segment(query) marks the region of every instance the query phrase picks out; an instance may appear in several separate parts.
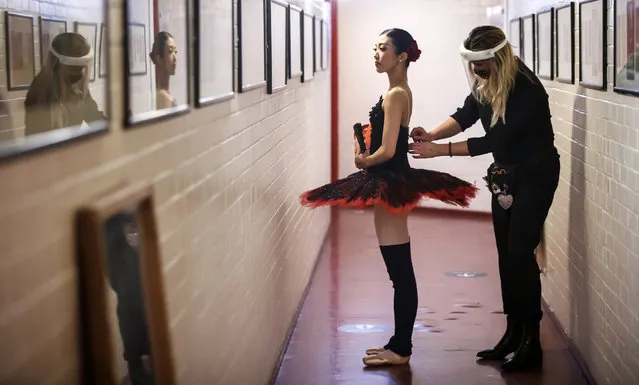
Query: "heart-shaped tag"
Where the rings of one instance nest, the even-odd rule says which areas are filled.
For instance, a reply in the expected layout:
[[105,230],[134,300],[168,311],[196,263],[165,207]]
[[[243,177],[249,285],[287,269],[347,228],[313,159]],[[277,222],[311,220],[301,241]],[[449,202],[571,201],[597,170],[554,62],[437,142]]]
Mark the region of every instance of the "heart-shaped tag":
[[497,198],[498,202],[502,208],[506,210],[510,208],[512,206],[513,200],[513,196],[509,194],[500,194]]

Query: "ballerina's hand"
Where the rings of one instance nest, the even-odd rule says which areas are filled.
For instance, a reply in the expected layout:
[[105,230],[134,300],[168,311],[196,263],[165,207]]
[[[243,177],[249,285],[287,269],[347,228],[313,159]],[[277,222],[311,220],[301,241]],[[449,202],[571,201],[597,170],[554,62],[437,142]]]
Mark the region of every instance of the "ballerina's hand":
[[365,153],[361,153],[356,156],[354,160],[355,166],[359,169],[365,169],[366,167],[366,162],[365,162],[368,155],[368,151]]

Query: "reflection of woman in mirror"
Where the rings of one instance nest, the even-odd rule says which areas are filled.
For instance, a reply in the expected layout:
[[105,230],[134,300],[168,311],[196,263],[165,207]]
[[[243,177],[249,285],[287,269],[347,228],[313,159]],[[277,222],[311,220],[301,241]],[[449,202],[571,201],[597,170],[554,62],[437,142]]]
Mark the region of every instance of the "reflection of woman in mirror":
[[77,33],[68,32],[57,35],[53,40],[45,63],[42,69],[34,79],[30,86],[24,103],[25,107],[25,136],[66,127],[81,125],[84,122],[89,124],[93,122],[106,120],[106,116],[98,108],[97,104],[89,92],[87,76],[88,66],[93,59],[93,51],[84,37]]
[[150,354],[150,348],[143,291],[142,274],[138,250],[139,244],[139,235],[134,212],[121,212],[112,217],[106,222],[105,229],[107,244],[107,265],[109,282],[117,298],[117,306],[116,310],[121,337],[124,348],[124,359],[127,361],[130,385],[142,385],[153,384]]
[[176,67],[176,61],[177,49],[175,41],[172,35],[166,31],[162,31],[157,34],[150,56],[153,63],[156,67],[156,109],[161,109],[173,107],[177,105],[176,101],[172,96],[170,92],[170,77],[175,75]]

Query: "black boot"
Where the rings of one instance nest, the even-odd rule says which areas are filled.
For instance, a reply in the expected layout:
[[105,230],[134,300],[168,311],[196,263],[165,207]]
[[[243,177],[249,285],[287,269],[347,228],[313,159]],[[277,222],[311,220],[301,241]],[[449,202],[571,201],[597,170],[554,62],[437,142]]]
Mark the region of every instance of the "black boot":
[[523,329],[522,325],[511,317],[507,316],[507,328],[505,333],[497,344],[492,348],[481,351],[477,353],[477,357],[487,360],[502,360],[509,354],[513,352],[521,345],[523,336]]
[[539,322],[534,323],[528,323],[524,325],[524,337],[522,342],[511,359],[507,360],[502,366],[502,370],[509,372],[520,371],[539,368],[542,366],[543,358],[543,352],[541,346],[540,339]]

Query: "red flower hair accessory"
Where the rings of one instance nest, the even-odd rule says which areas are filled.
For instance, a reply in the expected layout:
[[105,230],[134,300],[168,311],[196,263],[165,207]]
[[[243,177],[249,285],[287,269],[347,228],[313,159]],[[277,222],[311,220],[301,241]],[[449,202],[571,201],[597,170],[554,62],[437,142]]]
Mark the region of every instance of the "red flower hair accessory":
[[421,54],[421,50],[419,50],[417,43],[414,39],[407,51],[408,59],[409,61],[413,61],[413,62],[418,60]]

